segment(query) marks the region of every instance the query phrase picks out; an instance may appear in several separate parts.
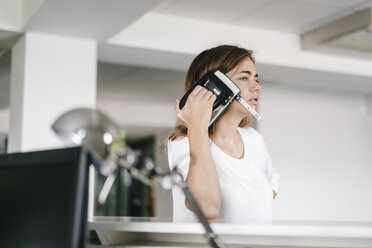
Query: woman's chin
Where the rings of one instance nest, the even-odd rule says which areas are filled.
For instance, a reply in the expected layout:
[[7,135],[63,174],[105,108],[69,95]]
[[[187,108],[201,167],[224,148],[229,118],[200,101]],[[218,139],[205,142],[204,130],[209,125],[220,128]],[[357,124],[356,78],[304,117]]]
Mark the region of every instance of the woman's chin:
[[249,106],[251,106],[255,111],[257,107],[257,104],[255,103],[248,102]]

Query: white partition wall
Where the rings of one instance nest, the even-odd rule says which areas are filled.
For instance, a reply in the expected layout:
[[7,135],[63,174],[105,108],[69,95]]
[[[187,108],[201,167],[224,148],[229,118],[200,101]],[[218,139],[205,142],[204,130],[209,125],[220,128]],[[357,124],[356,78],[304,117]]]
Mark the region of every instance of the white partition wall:
[[45,149],[62,146],[60,142],[51,129],[51,125],[56,118],[67,110],[78,107],[90,107],[95,108],[96,102],[96,78],[97,56],[97,46],[95,41],[33,33],[27,33],[12,47],[11,78],[10,109],[9,142],[8,152],[27,151]]
[[367,98],[366,96],[367,111],[368,116],[372,117],[372,96],[368,96]]
[[274,166],[281,176],[281,187],[277,198],[274,202],[274,219],[279,220],[299,220],[352,221],[372,221],[372,190],[371,186],[372,170],[371,159],[372,137],[372,116],[367,113],[366,98],[362,96],[343,93],[336,93],[290,87],[282,85],[264,84],[261,96],[260,111],[265,118],[260,124],[260,130],[264,137],[274,162]]

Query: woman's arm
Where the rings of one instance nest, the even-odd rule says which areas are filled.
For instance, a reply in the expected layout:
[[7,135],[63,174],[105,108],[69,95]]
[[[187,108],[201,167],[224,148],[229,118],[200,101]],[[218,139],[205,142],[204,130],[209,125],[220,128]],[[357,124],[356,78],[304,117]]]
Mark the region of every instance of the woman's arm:
[[[188,130],[188,135],[190,147],[190,162],[189,171],[186,180],[193,194],[200,205],[203,212],[208,219],[214,219],[218,217],[220,208],[221,198],[221,193],[216,170],[213,161],[210,149],[210,145],[207,131],[204,131],[202,128],[194,127]],[[186,207],[192,210],[186,199]]]
[[[186,179],[191,191],[196,199],[202,210],[208,219],[214,219],[218,217],[220,208],[221,198],[221,192],[216,170],[213,161],[210,148],[210,144],[208,134],[208,130],[213,104],[216,98],[211,92],[198,85],[193,92],[189,95],[186,104],[181,111],[178,107],[178,101],[176,106],[177,114],[177,118],[185,124],[188,128],[188,134],[190,153],[190,162],[188,174]],[[185,203],[187,208],[192,209],[186,199]]]

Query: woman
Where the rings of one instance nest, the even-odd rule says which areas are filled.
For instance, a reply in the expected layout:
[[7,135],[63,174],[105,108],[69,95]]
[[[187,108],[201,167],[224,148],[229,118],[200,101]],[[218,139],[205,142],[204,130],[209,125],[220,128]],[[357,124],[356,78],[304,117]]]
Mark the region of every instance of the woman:
[[[207,218],[212,220],[217,219],[228,222],[238,222],[248,220],[272,220],[272,201],[277,194],[279,177],[273,167],[262,136],[252,128],[247,127],[250,121],[250,113],[238,102],[234,100],[225,113],[209,128],[209,123],[212,111],[212,107],[216,97],[213,93],[198,85],[189,96],[184,107],[180,110],[178,100],[176,106],[178,123],[168,138],[168,158],[170,168],[178,167]],[[207,72],[219,70],[227,75],[241,90],[241,97],[245,100],[255,109],[258,103],[261,89],[255,67],[252,51],[229,45],[223,45],[203,51],[192,62],[187,73],[185,84],[185,93]],[[179,189],[173,189],[173,216],[175,221],[186,221],[195,220],[191,207]]]

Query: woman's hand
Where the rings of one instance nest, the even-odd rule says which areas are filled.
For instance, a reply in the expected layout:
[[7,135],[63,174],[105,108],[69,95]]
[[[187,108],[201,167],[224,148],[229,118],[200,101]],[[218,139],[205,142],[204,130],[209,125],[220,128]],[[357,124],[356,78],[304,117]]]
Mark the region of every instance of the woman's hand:
[[185,106],[181,110],[179,107],[179,100],[177,100],[176,109],[176,117],[188,128],[198,127],[201,128],[208,128],[211,117],[213,104],[217,97],[210,91],[199,85],[194,88],[194,89],[190,94],[187,99]]

